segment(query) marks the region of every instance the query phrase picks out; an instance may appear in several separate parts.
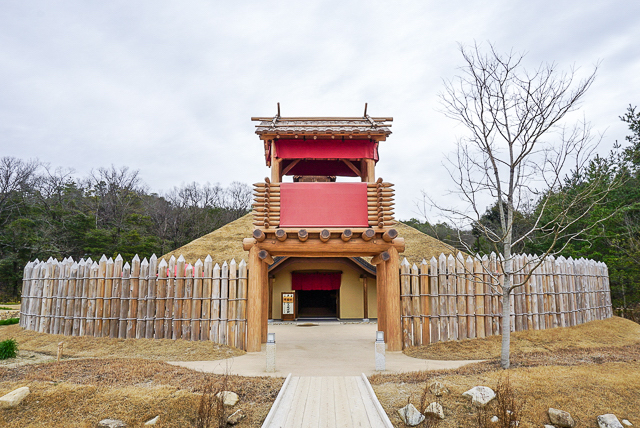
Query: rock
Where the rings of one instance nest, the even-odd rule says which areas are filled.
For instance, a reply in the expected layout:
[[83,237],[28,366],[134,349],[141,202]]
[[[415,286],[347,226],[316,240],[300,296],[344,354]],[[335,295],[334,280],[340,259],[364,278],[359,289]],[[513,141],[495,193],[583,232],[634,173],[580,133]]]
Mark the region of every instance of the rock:
[[10,408],[17,407],[24,399],[30,392],[30,388],[26,387],[21,387],[14,390],[6,394],[0,398],[0,408]]
[[575,422],[569,413],[558,409],[549,408],[548,413],[550,420],[552,424],[557,426],[567,428],[571,428],[575,427],[576,423]]
[[624,419],[620,422],[622,422],[622,425],[629,427],[633,426],[633,425],[629,420],[625,419]]
[[227,418],[227,424],[231,425],[235,425],[240,422],[240,421],[246,417],[246,414],[240,409],[236,411]]
[[606,415],[601,415],[597,417],[597,423],[600,428],[624,428],[620,422],[617,417],[613,414],[604,414]]
[[425,410],[425,417],[427,414],[431,414],[435,416],[440,419],[444,419],[444,414],[442,406],[439,403],[433,402],[429,404],[429,405]]
[[426,418],[411,404],[409,404],[404,407],[398,410],[399,415],[404,423],[409,426],[415,426],[421,423]]
[[472,404],[477,407],[484,407],[488,403],[495,397],[495,393],[491,388],[484,386],[477,386],[463,393],[462,396],[472,398]]
[[499,420],[500,419],[496,416],[492,416],[490,420],[490,422],[495,423],[497,423]]
[[222,400],[225,406],[233,406],[239,401],[239,397],[238,396],[235,392],[229,391],[223,391],[216,394],[216,397]]
[[120,420],[114,419],[102,419],[97,425],[98,428],[126,428],[127,424],[124,422]]
[[159,415],[155,417],[144,423],[146,424],[143,425],[148,426],[156,425],[159,419]]
[[449,391],[442,383],[438,381],[435,381],[429,385],[429,392],[435,395],[436,396],[441,396],[445,394],[445,393],[449,393]]
[[545,423],[544,428],[555,428],[555,427],[554,425],[550,425],[546,424]]

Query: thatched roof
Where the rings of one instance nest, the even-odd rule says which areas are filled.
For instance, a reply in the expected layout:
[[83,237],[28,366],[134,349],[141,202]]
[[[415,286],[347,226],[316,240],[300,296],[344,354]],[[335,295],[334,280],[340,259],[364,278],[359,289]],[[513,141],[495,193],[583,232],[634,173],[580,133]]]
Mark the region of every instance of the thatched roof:
[[[244,251],[242,245],[243,238],[251,237],[254,227],[251,213],[240,218],[163,256],[167,261],[173,254],[176,258],[183,255],[188,263],[194,263],[199,258],[204,260],[208,254],[213,258],[214,262],[221,264],[234,258],[238,261],[242,259],[247,259],[248,252]],[[400,258],[406,257],[410,263],[420,263],[424,257],[427,261],[433,256],[437,257],[443,252],[446,256],[454,251],[450,246],[405,224],[398,222],[394,227],[405,240],[406,247]]]

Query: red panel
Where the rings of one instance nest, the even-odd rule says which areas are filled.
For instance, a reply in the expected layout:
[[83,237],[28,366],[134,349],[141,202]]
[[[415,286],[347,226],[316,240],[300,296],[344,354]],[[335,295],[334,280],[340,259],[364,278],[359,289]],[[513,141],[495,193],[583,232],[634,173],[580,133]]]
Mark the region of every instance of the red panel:
[[280,227],[368,227],[367,192],[367,183],[280,183],[281,196]]
[[292,290],[336,290],[340,288],[341,282],[341,273],[325,273],[321,272],[315,273],[292,272]]
[[[300,160],[292,169],[287,172],[286,176],[303,175],[301,176],[309,175],[328,176],[354,177],[359,176],[343,162],[338,160],[333,161],[329,160]],[[285,160],[283,162],[283,169],[287,167],[291,162],[295,162],[295,160]]]
[[276,157],[286,159],[371,159],[378,160],[377,146],[375,142],[367,140],[352,140],[348,139],[344,141],[340,139],[332,140],[323,140],[281,139],[275,141],[276,151]]

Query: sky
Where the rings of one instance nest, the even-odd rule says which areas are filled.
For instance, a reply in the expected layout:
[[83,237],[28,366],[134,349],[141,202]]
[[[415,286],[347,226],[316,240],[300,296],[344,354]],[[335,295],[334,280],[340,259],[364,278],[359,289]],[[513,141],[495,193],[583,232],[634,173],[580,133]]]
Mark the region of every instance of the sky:
[[381,144],[377,175],[395,184],[397,219],[424,218],[419,207],[423,190],[434,199],[456,203],[442,159],[452,151],[465,130],[441,113],[438,95],[463,64],[458,46],[491,42],[500,51],[526,52],[525,65],[533,67],[547,61],[566,71],[574,65],[583,75],[599,64],[596,81],[584,97],[579,114],[604,136],[598,151],[604,155],[629,132],[619,118],[630,104],[640,104],[640,3],[634,0],[548,1],[489,0],[485,1],[203,1],[0,1],[0,157],[37,158],[56,167],[73,168],[80,177],[99,167],[126,166],[136,170],[151,191],[161,193],[186,183],[256,183],[269,174],[251,116],[274,116],[280,101],[282,116],[362,116],[366,101],[370,116],[393,116],[392,135]]

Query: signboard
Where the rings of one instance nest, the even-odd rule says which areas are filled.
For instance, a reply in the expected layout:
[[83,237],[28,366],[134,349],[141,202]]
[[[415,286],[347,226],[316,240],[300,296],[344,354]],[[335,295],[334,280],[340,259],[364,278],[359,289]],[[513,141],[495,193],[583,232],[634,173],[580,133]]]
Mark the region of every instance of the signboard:
[[296,316],[295,297],[295,291],[289,291],[287,292],[282,292],[281,295],[282,309],[281,313],[282,313],[281,320],[295,320]]

